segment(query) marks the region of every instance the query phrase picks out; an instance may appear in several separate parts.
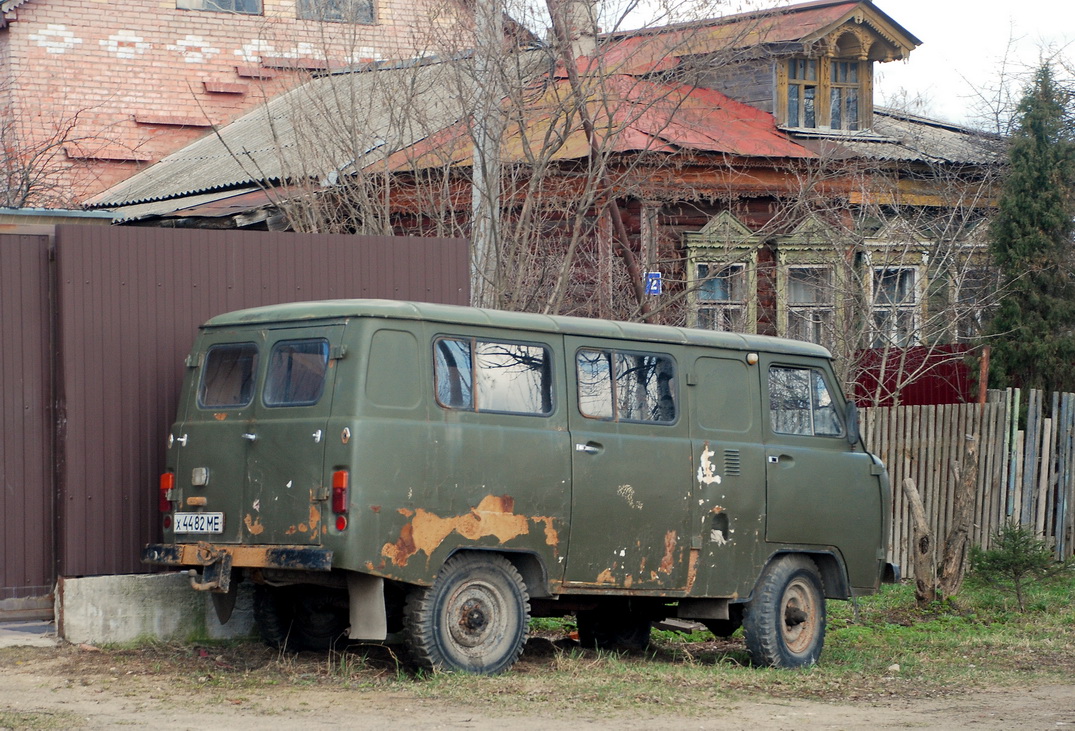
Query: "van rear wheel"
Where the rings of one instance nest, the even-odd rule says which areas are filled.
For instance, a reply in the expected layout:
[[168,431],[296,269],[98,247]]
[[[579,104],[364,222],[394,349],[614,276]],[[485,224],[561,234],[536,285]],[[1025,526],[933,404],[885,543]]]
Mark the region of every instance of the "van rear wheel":
[[787,668],[798,668],[812,665],[817,662],[823,647],[826,621],[825,601],[820,574],[815,563],[805,556],[788,555],[778,558],[767,566],[759,580],[753,600],[746,606],[743,619],[743,628],[748,650],[754,665]]
[[441,569],[431,587],[411,590],[407,598],[404,611],[404,636],[413,659],[421,666],[429,669],[487,674],[499,673],[511,667],[521,654],[526,639],[530,610],[528,593],[521,576],[512,564],[502,556],[462,553],[451,557]]
[[307,585],[298,585],[279,587],[256,585],[254,592],[254,617],[262,640],[271,647],[293,651],[307,650],[326,651],[345,638],[349,621],[346,593],[326,587]]
[[293,607],[281,588],[256,583],[253,594],[253,615],[262,641],[270,647],[280,649],[295,649],[291,634],[294,617]]

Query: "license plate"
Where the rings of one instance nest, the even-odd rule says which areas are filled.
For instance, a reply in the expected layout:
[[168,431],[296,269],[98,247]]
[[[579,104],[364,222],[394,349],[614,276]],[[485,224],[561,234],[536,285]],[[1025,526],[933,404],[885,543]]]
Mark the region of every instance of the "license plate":
[[218,534],[224,531],[224,514],[219,512],[209,513],[176,513],[174,517],[174,533],[199,533]]

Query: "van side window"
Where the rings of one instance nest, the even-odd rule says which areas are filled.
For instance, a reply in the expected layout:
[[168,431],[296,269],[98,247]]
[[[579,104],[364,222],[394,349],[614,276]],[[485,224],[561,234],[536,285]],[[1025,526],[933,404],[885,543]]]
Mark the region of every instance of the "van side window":
[[816,370],[807,368],[775,367],[769,369],[770,415],[772,430],[776,433],[800,435],[843,436],[843,425],[822,374]]
[[329,359],[329,342],[324,339],[307,339],[301,340],[281,341],[275,344],[271,352],[263,395],[264,404],[271,407],[292,406],[308,406],[318,403],[324,389]]
[[238,408],[248,405],[252,399],[257,369],[258,351],[255,343],[237,343],[211,346],[206,354],[198,396],[199,407],[208,408]]
[[579,408],[584,417],[617,421],[672,423],[676,418],[674,364],[670,356],[658,354],[648,354],[603,350],[580,349],[576,356],[576,362]]
[[531,415],[547,415],[553,412],[550,361],[546,348],[540,345],[457,338],[439,338],[434,342],[435,391],[438,402],[444,407],[463,410]]

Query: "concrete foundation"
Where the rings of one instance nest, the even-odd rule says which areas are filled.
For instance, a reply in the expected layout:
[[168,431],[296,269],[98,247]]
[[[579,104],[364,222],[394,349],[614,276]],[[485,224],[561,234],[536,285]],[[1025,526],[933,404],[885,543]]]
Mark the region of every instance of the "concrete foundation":
[[135,644],[148,641],[190,641],[210,639],[232,639],[252,636],[255,632],[252,608],[252,586],[246,582],[239,584],[236,605],[228,624],[221,625],[217,619],[209,593],[192,590],[187,574],[164,574],[104,576],[80,578],[61,578],[57,585],[55,615],[58,636],[65,641],[78,644]]

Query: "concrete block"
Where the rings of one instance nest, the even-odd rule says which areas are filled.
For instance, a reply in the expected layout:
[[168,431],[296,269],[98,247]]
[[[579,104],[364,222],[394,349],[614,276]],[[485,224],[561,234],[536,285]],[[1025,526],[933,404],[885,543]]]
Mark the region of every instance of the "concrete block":
[[231,639],[251,636],[254,628],[252,608],[252,587],[246,583],[240,584],[235,610],[226,626],[218,622],[209,593],[192,590],[186,574],[166,574],[126,575],[59,579],[56,595],[57,632],[62,639],[72,643],[101,644],[135,644],[148,641],[190,641],[202,639]]

